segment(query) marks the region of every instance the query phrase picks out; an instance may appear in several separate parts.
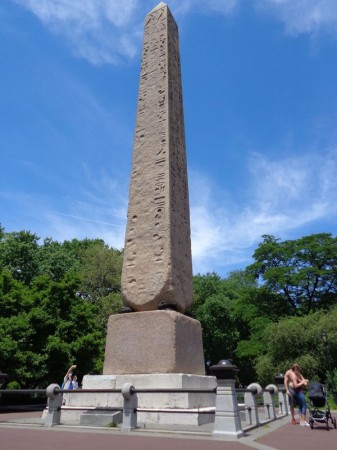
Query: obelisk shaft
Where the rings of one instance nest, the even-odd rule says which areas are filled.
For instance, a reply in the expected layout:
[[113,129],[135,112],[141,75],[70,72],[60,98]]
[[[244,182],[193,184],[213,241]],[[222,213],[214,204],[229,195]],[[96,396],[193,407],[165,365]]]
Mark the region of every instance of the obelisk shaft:
[[124,305],[139,311],[156,310],[161,303],[174,305],[178,311],[185,312],[192,304],[192,271],[189,208],[185,140],[178,29],[173,17],[167,6],[161,3],[146,16],[134,146],[129,198],[128,218],[125,242],[125,250],[122,274],[122,293]]

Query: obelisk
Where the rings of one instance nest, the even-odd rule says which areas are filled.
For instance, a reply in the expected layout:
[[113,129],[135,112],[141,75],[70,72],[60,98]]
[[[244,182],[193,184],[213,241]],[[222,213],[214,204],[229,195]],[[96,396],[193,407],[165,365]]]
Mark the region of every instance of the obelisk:
[[122,275],[122,295],[125,313],[109,317],[104,369],[104,374],[187,373],[204,375],[204,362],[200,322],[184,314],[192,304],[193,291],[189,207],[183,107],[178,28],[167,4],[161,3],[146,16],[144,36],[130,187],[128,214]]
[[[199,322],[185,314],[192,302],[192,275],[189,212],[182,96],[177,26],[167,6],[161,2],[146,17],[131,179],[122,284],[124,311],[109,317],[103,375],[84,375],[83,380],[83,390],[92,390],[97,392],[70,395],[62,409],[62,423],[73,423],[79,420],[81,424],[109,424],[120,422],[119,414],[111,411],[123,405],[120,393],[125,383],[131,383],[137,391],[137,420],[140,425],[160,424],[198,425],[214,421],[214,415],[206,414],[205,408],[214,408],[216,377],[205,376],[201,327]],[[191,414],[191,408],[201,412]],[[179,410],[179,414],[173,414],[172,410]],[[209,392],[200,395],[200,390]]]
[[146,15],[135,135],[129,197],[128,218],[125,243],[122,277],[122,295],[124,304],[136,311],[154,310],[161,306],[167,305],[183,313],[192,305],[192,276],[190,222],[182,93],[178,29],[170,10],[163,2]]

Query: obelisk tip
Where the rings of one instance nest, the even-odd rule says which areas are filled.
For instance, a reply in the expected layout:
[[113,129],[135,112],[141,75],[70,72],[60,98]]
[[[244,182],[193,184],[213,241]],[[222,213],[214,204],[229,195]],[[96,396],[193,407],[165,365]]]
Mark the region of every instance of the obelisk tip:
[[154,9],[149,12],[151,13],[157,10],[158,9],[162,8],[163,7],[167,6],[168,5],[163,2],[161,2],[154,8],[152,8]]

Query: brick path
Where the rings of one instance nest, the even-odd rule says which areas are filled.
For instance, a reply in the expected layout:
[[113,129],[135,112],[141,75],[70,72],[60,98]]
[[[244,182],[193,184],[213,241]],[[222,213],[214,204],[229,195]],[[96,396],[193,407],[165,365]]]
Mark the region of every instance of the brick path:
[[[291,425],[289,417],[277,421],[249,432],[246,437],[233,441],[220,440],[204,435],[173,433],[146,432],[141,430],[128,433],[121,433],[118,429],[74,427],[66,427],[58,426],[51,429],[46,429],[42,427],[40,422],[41,412],[24,412],[0,413],[0,450],[63,450],[172,450],[248,450],[254,448],[260,450],[288,450],[292,449],[301,450],[337,450],[337,430],[332,428],[328,431],[318,425],[313,431],[309,428]],[[332,412],[333,416],[337,417],[337,412]]]
[[[308,427],[302,427],[298,425],[293,425],[290,423],[287,424],[258,440],[256,441],[279,450],[289,450],[293,449],[300,450],[337,450],[337,431],[332,426],[328,432],[325,427],[316,424],[313,430]],[[337,418],[337,412],[333,414]]]

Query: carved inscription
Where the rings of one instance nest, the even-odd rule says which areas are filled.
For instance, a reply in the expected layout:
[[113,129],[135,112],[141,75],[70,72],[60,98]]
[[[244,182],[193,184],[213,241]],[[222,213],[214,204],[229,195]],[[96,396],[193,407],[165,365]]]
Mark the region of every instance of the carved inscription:
[[143,48],[131,177],[127,227],[125,243],[125,254],[122,275],[122,292],[124,304],[138,311],[156,309],[160,302],[174,303],[182,313],[192,304],[192,278],[190,232],[187,175],[179,48],[178,30],[175,22],[167,6],[162,3],[147,15],[145,22]]

